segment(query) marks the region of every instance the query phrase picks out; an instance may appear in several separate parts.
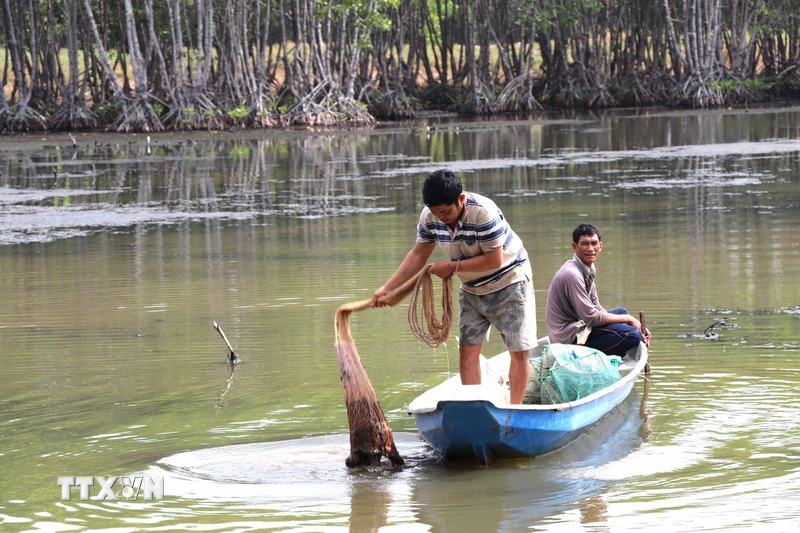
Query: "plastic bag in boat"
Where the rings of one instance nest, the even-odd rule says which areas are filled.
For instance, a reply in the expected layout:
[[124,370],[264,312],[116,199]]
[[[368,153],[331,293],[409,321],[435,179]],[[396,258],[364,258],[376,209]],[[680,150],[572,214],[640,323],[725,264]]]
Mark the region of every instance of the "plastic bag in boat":
[[531,359],[532,369],[524,403],[551,404],[575,401],[590,395],[619,381],[621,376],[617,368],[606,354],[595,349],[580,345],[560,344],[548,344],[543,347],[542,356]]
[[509,382],[508,377],[494,370],[484,356],[480,355],[479,359],[480,363],[481,377],[481,389],[487,395],[487,399],[499,404],[505,404],[509,403]]

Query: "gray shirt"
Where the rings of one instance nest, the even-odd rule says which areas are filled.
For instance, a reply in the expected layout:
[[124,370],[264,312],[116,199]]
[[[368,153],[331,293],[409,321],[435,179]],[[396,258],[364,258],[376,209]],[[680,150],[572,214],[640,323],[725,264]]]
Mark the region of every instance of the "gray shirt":
[[561,267],[555,275],[549,288],[547,297],[545,315],[550,343],[575,343],[578,334],[586,327],[597,327],[603,324],[603,307],[600,305],[595,284],[592,282],[587,291],[587,274],[593,270],[588,267],[575,256]]

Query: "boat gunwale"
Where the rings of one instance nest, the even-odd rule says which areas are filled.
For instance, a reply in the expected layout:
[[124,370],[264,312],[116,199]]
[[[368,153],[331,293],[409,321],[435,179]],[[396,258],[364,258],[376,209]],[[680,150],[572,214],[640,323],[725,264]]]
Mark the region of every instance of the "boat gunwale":
[[[637,378],[648,362],[649,354],[647,347],[644,343],[640,343],[641,354],[632,369],[622,377],[619,381],[588,396],[571,402],[565,402],[557,404],[507,404],[497,405],[494,401],[487,399],[479,399],[461,400],[453,399],[439,400],[433,408],[426,406],[412,410],[413,401],[408,408],[408,414],[419,415],[432,413],[442,408],[441,406],[449,403],[478,402],[487,403],[500,410],[511,411],[553,411],[558,412],[570,410],[595,401],[626,387]],[[508,351],[498,354],[488,361],[490,362],[501,356],[510,356]],[[433,387],[439,387],[445,384],[447,380]],[[457,375],[447,379],[457,379]]]

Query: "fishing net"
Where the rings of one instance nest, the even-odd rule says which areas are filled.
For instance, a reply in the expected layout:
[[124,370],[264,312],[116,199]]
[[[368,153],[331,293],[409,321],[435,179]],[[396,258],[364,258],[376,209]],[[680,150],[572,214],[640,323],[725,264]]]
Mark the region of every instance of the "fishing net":
[[574,401],[586,397],[615,383],[622,378],[615,364],[619,358],[612,358],[602,352],[585,346],[564,344],[548,344],[543,347],[542,356],[530,359],[532,369],[523,403],[534,404],[555,404]]
[[[337,310],[335,318],[335,347],[344,393],[350,431],[351,452],[345,463],[349,467],[378,465],[382,456],[387,457],[395,466],[405,463],[396,448],[391,430],[383,412],[373,387],[362,364],[350,331],[350,318],[352,313],[370,308],[370,299],[341,305]],[[441,321],[435,317],[432,293],[429,265],[407,282],[384,297],[384,303],[394,307],[412,292],[423,292],[423,314],[428,326],[427,332],[416,321],[418,316],[409,312],[409,319],[412,324],[412,332],[429,345],[435,346],[447,339],[452,319],[452,277],[443,279],[443,316]]]

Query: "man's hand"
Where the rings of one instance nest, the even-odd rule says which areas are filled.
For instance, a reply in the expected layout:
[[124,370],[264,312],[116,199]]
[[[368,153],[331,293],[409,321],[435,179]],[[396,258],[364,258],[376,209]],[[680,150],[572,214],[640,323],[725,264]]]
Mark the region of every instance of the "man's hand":
[[374,292],[371,298],[370,303],[370,307],[385,307],[389,305],[385,298],[388,292],[383,286]]
[[642,332],[645,344],[649,344],[651,336],[649,329],[643,328],[641,322],[637,319],[631,315],[627,315],[630,320],[627,322],[638,330]]
[[384,299],[390,292],[401,286],[419,272],[426,264],[435,247],[435,243],[425,244],[416,243],[410,250],[397,270],[381,287],[374,292],[370,302],[370,307],[385,307],[391,305]]
[[640,321],[631,315],[624,315],[627,319],[625,322],[637,329],[641,331],[642,327]]
[[458,262],[456,262],[445,260],[436,260],[431,266],[429,272],[441,278],[446,278],[454,274],[456,269],[458,265]]

